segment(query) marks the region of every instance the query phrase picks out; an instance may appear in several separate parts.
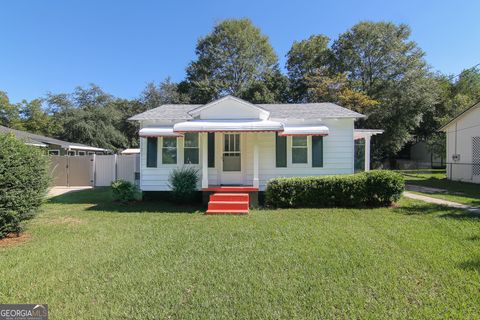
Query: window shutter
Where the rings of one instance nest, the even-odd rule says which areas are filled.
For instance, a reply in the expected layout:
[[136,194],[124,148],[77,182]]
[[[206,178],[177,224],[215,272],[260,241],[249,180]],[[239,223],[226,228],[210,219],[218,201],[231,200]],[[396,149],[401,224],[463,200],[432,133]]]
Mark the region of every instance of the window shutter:
[[153,137],[149,137],[148,139],[147,137],[147,167],[157,167],[157,146],[158,148],[157,138]]
[[207,141],[208,149],[208,167],[213,168],[215,167],[215,133],[208,133],[208,143]]
[[276,167],[287,167],[287,137],[285,136],[279,136],[277,132],[275,135],[276,137]]
[[315,167],[323,167],[323,136],[312,136],[312,166]]

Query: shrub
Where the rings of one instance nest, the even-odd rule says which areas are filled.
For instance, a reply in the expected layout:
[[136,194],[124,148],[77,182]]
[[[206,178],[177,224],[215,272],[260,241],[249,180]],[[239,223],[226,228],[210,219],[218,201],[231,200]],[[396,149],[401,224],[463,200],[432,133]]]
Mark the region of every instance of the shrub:
[[194,199],[197,189],[197,184],[199,180],[198,171],[196,168],[190,167],[183,167],[178,169],[174,169],[170,174],[169,179],[169,186],[171,190],[172,197],[174,201],[183,202],[191,201]]
[[123,180],[119,179],[112,182],[111,185],[114,200],[122,202],[129,202],[141,199],[141,193],[138,187],[134,184],[128,181]]
[[285,178],[279,178],[273,179],[268,182],[265,194],[265,204],[270,207],[278,207],[282,208],[295,207],[347,207],[370,206],[387,206],[399,199],[404,189],[404,179],[400,174],[390,171],[372,171],[363,173],[347,175]]
[[22,141],[17,139],[12,134],[0,134],[0,238],[5,237],[9,233],[20,233],[22,228],[21,225],[22,221],[33,217],[45,198],[46,193],[48,189],[50,180],[49,159],[41,148],[29,146]]

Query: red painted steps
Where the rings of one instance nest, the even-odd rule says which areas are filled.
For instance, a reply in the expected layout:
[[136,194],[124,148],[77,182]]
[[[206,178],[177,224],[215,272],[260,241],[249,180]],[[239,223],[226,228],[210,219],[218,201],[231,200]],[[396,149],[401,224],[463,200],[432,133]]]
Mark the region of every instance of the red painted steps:
[[210,197],[206,214],[247,214],[249,210],[249,193],[235,193],[221,192],[217,192],[209,196]]

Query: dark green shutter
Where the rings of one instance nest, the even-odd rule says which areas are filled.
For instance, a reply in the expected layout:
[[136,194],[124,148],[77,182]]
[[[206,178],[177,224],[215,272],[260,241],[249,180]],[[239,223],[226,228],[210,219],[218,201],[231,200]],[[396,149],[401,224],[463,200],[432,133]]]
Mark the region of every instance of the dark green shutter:
[[215,133],[208,133],[208,167],[213,168],[215,167]]
[[287,167],[287,137],[285,136],[279,136],[277,132],[275,135],[276,137],[276,167]]
[[312,166],[315,167],[323,167],[323,136],[312,136]]
[[158,148],[157,138],[152,137],[148,137],[150,138],[147,138],[147,167],[157,167],[157,146]]

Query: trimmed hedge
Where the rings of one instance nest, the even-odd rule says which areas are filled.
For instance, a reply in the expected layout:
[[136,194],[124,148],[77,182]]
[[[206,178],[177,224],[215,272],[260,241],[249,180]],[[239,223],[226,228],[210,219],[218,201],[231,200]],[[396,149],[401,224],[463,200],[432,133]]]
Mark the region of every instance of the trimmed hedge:
[[405,184],[403,176],[395,172],[386,170],[376,170],[368,172],[348,175],[283,178],[277,178],[269,181],[265,192],[265,203],[267,207],[280,208],[319,207],[354,207],[377,206],[388,206],[399,199],[404,189]]
[[48,188],[50,180],[49,159],[41,148],[29,146],[22,141],[17,139],[12,134],[0,134],[0,239],[6,236],[10,233],[20,233],[22,221],[33,217],[45,198]]

